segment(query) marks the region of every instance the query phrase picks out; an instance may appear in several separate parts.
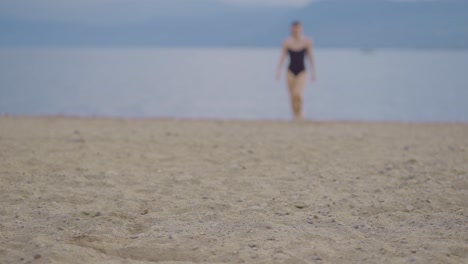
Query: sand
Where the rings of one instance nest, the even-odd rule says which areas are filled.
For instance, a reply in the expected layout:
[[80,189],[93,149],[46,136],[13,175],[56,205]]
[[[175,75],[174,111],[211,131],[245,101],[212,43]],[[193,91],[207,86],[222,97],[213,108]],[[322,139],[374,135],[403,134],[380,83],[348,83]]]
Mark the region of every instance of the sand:
[[335,123],[302,122],[90,119],[54,117],[0,117],[0,263],[468,263],[468,125],[459,124]]

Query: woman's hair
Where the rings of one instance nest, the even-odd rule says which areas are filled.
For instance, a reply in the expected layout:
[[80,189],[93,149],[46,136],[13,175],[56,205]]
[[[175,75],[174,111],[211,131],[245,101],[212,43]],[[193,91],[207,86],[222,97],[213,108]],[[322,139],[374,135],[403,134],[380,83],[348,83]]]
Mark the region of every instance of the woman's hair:
[[296,20],[297,21],[293,21],[291,24],[292,27],[302,25],[302,23],[300,21]]

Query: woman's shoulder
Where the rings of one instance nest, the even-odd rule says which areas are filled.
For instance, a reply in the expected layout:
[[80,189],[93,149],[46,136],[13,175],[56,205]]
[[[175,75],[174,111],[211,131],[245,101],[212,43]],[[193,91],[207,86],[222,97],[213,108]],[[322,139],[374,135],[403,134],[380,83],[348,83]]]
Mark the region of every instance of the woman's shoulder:
[[[289,37],[283,40],[283,46],[289,47],[290,45],[295,44],[296,41],[297,43],[297,40],[295,40],[291,37]],[[307,36],[303,36],[302,42],[305,44],[313,44],[313,39],[311,37]]]
[[291,38],[293,37],[287,37],[289,38],[285,38],[283,41],[283,46],[289,47],[293,39]]
[[313,39],[312,38],[308,36],[304,36],[304,41],[308,44],[310,45],[313,44]]

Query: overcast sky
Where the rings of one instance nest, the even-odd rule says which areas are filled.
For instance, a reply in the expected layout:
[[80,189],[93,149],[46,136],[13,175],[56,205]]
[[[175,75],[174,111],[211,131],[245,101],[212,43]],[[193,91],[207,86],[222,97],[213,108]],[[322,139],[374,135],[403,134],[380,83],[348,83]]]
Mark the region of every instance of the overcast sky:
[[233,4],[254,5],[268,5],[279,6],[277,5],[284,6],[298,6],[305,5],[313,1],[311,0],[219,0],[219,1]]
[[[0,0],[0,19],[5,18],[10,18],[37,21],[60,21],[86,23],[92,24],[107,23],[123,23],[143,21],[155,16],[166,15],[183,15],[187,12],[198,11],[206,9],[219,3],[225,3],[237,5],[252,6],[298,7],[306,5],[315,1],[326,1],[324,0]],[[431,1],[429,0],[387,0],[390,1]]]

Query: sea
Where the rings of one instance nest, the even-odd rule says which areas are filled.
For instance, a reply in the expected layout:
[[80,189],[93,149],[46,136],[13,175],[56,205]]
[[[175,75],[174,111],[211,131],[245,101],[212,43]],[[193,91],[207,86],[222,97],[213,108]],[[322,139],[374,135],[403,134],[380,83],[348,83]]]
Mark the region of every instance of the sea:
[[[0,48],[0,114],[28,116],[59,115],[93,117],[219,119],[274,120],[288,120],[292,117],[285,76],[278,82],[275,78],[280,49],[268,48]],[[317,78],[315,82],[309,81],[304,93],[304,108],[307,119],[316,121],[441,122],[468,122],[468,50],[323,49],[319,47],[315,52]]]

